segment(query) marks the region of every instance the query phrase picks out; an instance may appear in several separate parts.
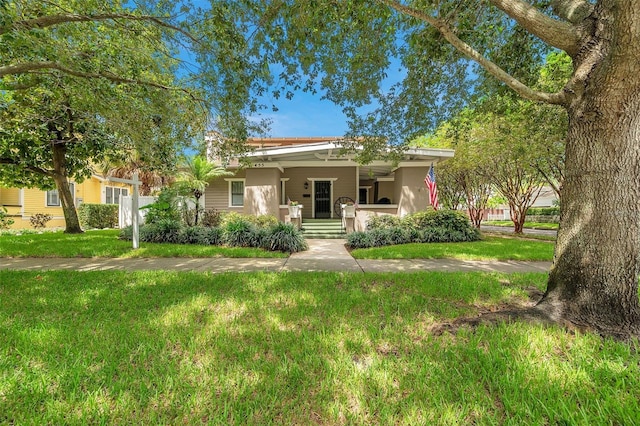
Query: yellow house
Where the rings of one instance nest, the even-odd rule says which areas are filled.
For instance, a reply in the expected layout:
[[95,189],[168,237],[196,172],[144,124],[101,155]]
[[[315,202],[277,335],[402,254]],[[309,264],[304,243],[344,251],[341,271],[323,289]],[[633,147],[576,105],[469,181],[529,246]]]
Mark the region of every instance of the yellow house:
[[[32,228],[30,221],[31,216],[39,213],[52,215],[52,220],[47,223],[47,228],[62,227],[66,226],[57,190],[48,191],[32,188],[12,188],[0,187],[0,206],[7,208],[7,214],[14,220],[13,229]],[[83,203],[102,204],[118,204],[120,196],[126,196],[131,194],[131,185],[112,182],[96,174],[81,183],[70,182],[72,192],[75,194],[76,207]]]

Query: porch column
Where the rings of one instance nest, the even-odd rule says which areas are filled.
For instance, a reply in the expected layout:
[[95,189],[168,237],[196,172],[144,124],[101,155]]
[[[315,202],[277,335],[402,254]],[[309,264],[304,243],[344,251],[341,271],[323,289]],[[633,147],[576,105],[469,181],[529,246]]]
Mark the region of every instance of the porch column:
[[424,183],[424,179],[428,171],[427,167],[401,167],[395,171],[395,196],[398,207],[398,216],[402,217],[409,214],[425,210],[429,205],[429,192]]
[[244,214],[261,215],[270,214],[279,217],[279,192],[281,172],[275,168],[251,168],[246,170],[245,185]]

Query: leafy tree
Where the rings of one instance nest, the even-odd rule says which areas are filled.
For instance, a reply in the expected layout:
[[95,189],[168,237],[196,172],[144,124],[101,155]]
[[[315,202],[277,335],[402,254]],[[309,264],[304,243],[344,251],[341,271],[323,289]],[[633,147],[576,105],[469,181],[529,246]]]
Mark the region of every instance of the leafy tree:
[[[318,0],[311,2],[264,2],[244,0],[235,7],[254,11],[257,16],[243,15],[246,27],[253,29],[250,42],[261,45],[254,53],[255,62],[266,60],[283,70],[282,81],[304,89],[307,82],[318,82],[326,97],[344,106],[353,119],[353,133],[370,135],[367,147],[372,153],[382,149],[386,135],[393,141],[409,140],[432,129],[439,118],[448,117],[475,97],[491,91],[504,92],[505,85],[523,98],[563,107],[568,115],[561,221],[554,260],[545,296],[532,313],[591,327],[609,335],[640,335],[640,305],[638,295],[638,272],[640,268],[640,186],[636,184],[640,171],[638,120],[640,113],[640,75],[636,72],[640,57],[640,24],[638,14],[640,0],[530,0],[442,0],[379,0],[374,2]],[[572,59],[571,74],[559,90],[551,92],[536,87],[539,68],[545,55],[553,50],[564,51]],[[388,89],[385,82],[390,64],[399,61],[403,67],[402,81]],[[357,113],[375,97],[381,108],[363,116]],[[496,80],[504,86],[487,84]]]
[[176,183],[177,187],[182,194],[193,198],[195,209],[195,216],[194,225],[198,225],[199,213],[202,208],[200,204],[200,200],[203,195],[206,188],[212,180],[218,177],[232,175],[232,173],[227,171],[224,167],[213,164],[208,161],[206,157],[200,156],[195,156],[186,160],[183,171],[179,172]]

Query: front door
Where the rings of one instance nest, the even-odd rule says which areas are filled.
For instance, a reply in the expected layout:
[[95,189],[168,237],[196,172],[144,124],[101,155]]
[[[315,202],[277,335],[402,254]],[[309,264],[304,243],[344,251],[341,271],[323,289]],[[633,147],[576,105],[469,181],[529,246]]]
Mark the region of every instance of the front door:
[[315,188],[314,195],[315,205],[314,218],[331,218],[331,181],[315,181],[314,183]]

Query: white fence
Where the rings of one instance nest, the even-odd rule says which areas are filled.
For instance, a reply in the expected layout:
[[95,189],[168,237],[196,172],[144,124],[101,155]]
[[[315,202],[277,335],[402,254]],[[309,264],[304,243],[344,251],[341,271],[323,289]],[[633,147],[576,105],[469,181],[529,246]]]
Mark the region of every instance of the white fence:
[[[121,196],[119,206],[119,228],[124,228],[124,227],[132,225],[132,196]],[[156,197],[150,196],[139,196],[139,207],[154,203],[156,201]],[[141,209],[138,216],[140,224],[144,223],[144,218],[146,214],[147,210],[145,209]]]

